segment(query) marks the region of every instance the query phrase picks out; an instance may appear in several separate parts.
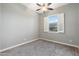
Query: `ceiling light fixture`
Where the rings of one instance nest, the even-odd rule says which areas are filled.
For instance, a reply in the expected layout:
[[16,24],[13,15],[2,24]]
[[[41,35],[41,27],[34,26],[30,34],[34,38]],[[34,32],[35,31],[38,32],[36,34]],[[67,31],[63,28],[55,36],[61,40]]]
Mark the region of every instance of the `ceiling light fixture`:
[[40,11],[41,10],[43,12],[47,12],[49,10],[53,10],[53,8],[47,8],[53,3],[43,3],[42,5],[38,3],[35,4],[38,5],[40,8],[35,11]]

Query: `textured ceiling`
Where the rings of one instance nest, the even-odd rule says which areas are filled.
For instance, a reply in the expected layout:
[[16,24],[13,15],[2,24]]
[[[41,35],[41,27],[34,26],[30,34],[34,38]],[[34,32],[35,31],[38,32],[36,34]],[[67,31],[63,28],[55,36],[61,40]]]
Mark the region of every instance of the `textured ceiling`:
[[[41,8],[35,4],[37,3],[23,3],[23,5],[34,11],[37,11],[35,10]],[[58,7],[68,4],[66,3],[53,3],[48,7],[50,7],[54,9],[58,8]],[[38,13],[41,13],[41,11],[38,11]],[[41,2],[40,4],[42,4]]]

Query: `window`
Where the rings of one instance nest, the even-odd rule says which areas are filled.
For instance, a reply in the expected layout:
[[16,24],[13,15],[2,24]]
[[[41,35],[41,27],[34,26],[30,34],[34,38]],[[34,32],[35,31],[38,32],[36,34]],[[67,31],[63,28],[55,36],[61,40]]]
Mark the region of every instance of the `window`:
[[59,33],[60,32],[64,33],[64,14],[62,12],[61,14],[51,15],[44,18],[44,32],[54,32]]

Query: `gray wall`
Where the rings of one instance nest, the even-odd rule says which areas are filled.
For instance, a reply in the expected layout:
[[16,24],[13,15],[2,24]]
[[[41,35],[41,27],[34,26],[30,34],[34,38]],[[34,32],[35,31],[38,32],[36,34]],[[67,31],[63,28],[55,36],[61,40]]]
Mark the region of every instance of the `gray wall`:
[[[0,33],[2,35],[0,38],[0,49],[3,49],[17,44],[22,43],[26,41],[27,41],[38,38],[38,15],[34,12],[31,10],[30,10],[24,6],[20,4],[0,4],[0,15],[1,13],[0,18],[2,17],[2,19],[0,19],[0,23],[1,21],[0,26],[0,29],[3,29],[1,30],[3,31],[0,30],[0,31],[1,32],[3,33]],[[1,10],[2,8],[2,12]],[[2,26],[1,24],[2,23]]]
[[2,8],[0,3],[0,49],[1,47],[2,41],[1,37],[2,39],[2,21],[1,23],[2,19],[1,21],[2,17],[2,13],[1,10],[2,12],[1,8]]
[[40,15],[39,19],[40,17],[40,36],[41,38],[45,38],[51,40],[60,42],[64,43],[71,44],[78,46],[79,46],[79,4],[67,4],[69,5],[65,5],[54,10],[49,12],[47,15],[51,15],[59,13],[64,13],[65,15],[65,33],[50,33],[42,31],[45,29],[43,29],[44,27],[44,22],[43,19],[44,21],[43,16],[42,14],[38,14]]

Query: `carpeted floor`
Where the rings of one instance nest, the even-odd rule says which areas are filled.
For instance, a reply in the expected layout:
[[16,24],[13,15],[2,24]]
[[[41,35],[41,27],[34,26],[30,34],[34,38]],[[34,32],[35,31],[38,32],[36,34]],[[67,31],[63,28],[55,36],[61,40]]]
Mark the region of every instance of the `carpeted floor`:
[[49,42],[47,41],[42,40],[38,40],[31,43],[27,44],[26,44],[16,48],[6,51],[2,53],[0,53],[1,56],[79,56],[79,51],[75,48],[71,47],[58,44]]

